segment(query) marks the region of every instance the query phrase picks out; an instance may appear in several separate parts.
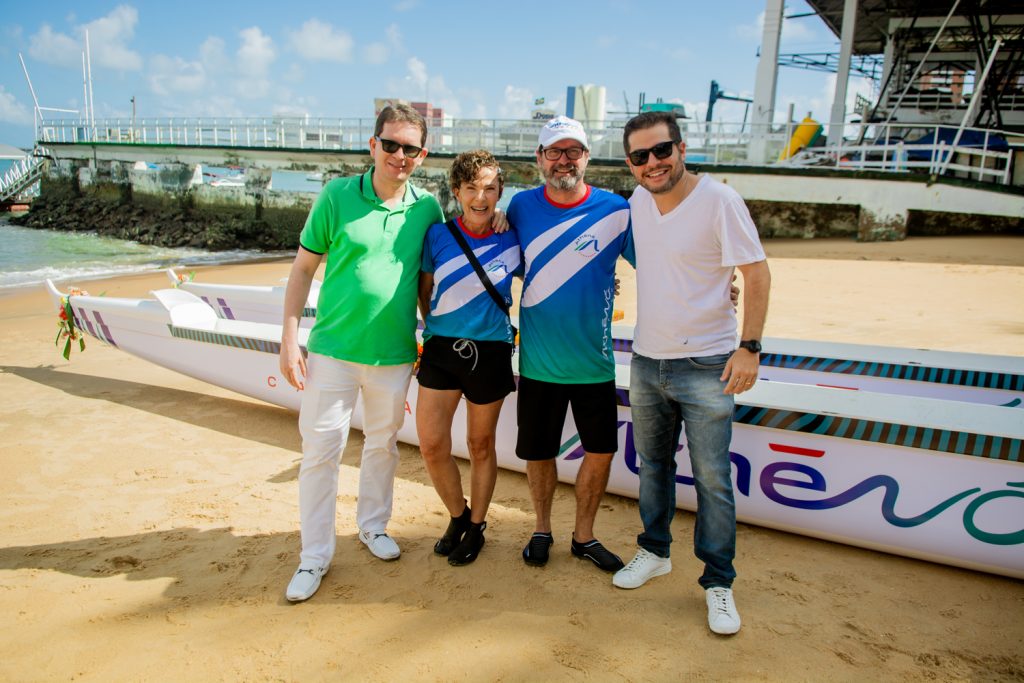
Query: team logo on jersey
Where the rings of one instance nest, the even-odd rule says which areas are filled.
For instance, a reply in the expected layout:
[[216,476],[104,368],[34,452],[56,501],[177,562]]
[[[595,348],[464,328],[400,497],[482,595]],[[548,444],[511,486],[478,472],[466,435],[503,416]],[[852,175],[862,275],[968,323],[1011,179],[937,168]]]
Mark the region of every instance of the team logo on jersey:
[[590,233],[585,233],[576,239],[573,244],[573,248],[575,252],[585,257],[589,258],[598,254],[600,250],[599,244],[596,236]]
[[503,260],[496,259],[487,264],[486,272],[491,273],[501,273],[502,275],[506,275],[510,272],[509,267]]

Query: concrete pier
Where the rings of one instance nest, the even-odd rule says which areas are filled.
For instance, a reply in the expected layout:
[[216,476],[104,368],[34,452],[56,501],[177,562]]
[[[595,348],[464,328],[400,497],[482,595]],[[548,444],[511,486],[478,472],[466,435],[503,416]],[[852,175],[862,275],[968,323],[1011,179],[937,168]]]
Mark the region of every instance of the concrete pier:
[[[106,234],[159,244],[186,245],[217,249],[239,248],[293,249],[316,193],[275,190],[270,182],[274,168],[322,172],[324,180],[364,172],[370,165],[368,152],[76,143],[51,145],[53,159],[37,205],[52,212],[44,226],[60,227],[61,215],[53,208],[62,201],[83,220],[96,215],[111,223]],[[763,237],[847,237],[863,241],[897,240],[913,234],[1024,233],[1024,189],[1008,186],[997,186],[949,178],[934,179],[921,174],[769,167],[690,164],[691,170],[707,173],[735,188],[746,201]],[[446,182],[452,155],[431,155],[416,173],[414,181],[435,194],[448,213],[456,209]],[[628,196],[636,185],[624,162],[591,159],[587,174],[589,183]],[[541,182],[532,158],[499,156],[508,182],[528,186]],[[237,166],[244,169],[245,186],[216,187],[203,182],[203,166]],[[30,213],[24,223],[39,224]],[[139,162],[160,165],[157,169],[142,166]]]

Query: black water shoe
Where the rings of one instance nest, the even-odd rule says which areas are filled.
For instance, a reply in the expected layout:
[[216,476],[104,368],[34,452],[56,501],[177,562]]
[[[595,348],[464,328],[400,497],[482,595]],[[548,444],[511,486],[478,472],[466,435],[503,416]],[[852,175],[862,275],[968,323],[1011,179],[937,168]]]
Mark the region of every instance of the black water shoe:
[[596,566],[605,571],[610,572],[615,572],[624,567],[624,564],[620,557],[609,551],[597,540],[595,539],[585,543],[579,543],[573,538],[571,545],[571,553],[575,556],[582,559],[585,558],[591,560]]
[[467,504],[462,514],[458,517],[452,517],[445,533],[435,544],[434,551],[437,555],[449,556],[452,552],[461,542],[464,535],[471,525],[470,517],[471,513],[469,506]]
[[553,542],[553,537],[551,533],[535,532],[527,545],[524,549],[522,554],[526,564],[533,566],[545,566],[549,558],[549,549]]
[[463,566],[472,563],[477,557],[485,542],[483,532],[486,528],[486,522],[478,523],[471,523],[469,528],[464,535],[460,544],[449,554],[448,559],[449,564],[453,566]]

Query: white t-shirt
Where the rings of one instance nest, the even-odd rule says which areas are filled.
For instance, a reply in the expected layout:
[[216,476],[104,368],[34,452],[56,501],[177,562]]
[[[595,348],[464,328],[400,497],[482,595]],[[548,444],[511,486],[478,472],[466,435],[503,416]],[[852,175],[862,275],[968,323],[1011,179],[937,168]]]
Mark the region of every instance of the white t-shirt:
[[764,261],[765,257],[756,228],[742,198],[730,187],[703,175],[686,199],[666,215],[661,215],[650,192],[638,186],[629,201],[636,254],[638,310],[633,349],[643,356],[658,359],[706,356],[733,352],[737,344],[737,318],[729,297],[734,266]]

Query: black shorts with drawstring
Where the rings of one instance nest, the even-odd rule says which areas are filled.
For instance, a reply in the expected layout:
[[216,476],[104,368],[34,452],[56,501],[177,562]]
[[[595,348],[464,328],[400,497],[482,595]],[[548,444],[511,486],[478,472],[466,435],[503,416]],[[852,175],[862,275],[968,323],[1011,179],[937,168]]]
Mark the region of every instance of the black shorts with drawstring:
[[432,336],[424,342],[417,378],[422,387],[439,390],[460,390],[470,403],[482,405],[498,401],[516,390],[511,363],[513,345],[507,342],[491,341],[480,341],[438,336]]

